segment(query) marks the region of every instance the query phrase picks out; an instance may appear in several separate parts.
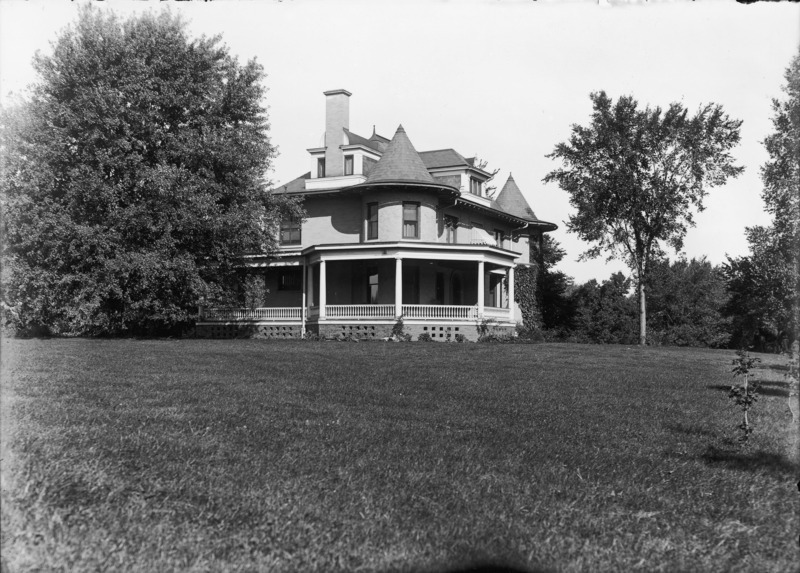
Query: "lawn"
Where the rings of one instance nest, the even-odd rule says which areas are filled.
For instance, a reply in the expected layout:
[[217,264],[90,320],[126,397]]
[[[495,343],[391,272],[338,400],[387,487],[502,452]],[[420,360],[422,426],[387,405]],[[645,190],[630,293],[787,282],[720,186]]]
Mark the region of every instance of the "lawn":
[[526,571],[797,571],[800,525],[796,440],[776,357],[765,356],[760,375],[770,380],[751,417],[756,431],[744,450],[735,441],[739,414],[727,399],[732,351],[555,344],[538,345],[54,339],[2,341],[3,559],[11,571],[97,571],[452,571],[479,563],[496,563]]

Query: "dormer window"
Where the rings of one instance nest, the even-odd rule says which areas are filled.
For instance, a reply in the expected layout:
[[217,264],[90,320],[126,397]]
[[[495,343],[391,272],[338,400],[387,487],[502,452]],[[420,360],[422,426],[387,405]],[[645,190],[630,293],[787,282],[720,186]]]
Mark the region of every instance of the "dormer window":
[[317,163],[317,177],[320,178],[324,178],[326,169],[325,168],[325,158],[318,158]]
[[470,181],[470,193],[475,194],[473,195],[481,196],[481,181],[471,176]]
[[344,175],[353,175],[354,169],[354,155],[344,155]]

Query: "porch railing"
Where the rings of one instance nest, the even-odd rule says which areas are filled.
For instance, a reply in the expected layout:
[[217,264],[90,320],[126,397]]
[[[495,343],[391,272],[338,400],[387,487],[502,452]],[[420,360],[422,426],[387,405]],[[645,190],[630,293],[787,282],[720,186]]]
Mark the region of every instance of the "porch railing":
[[453,305],[409,305],[403,304],[402,309],[403,315],[408,318],[435,319],[462,319],[473,320],[477,319],[477,306]]
[[510,317],[510,309],[506,308],[492,307],[484,307],[484,318],[499,318],[506,319]]
[[394,317],[395,311],[394,305],[378,304],[366,304],[364,305],[326,305],[325,309],[327,318],[389,318]]
[[271,308],[256,308],[252,309],[244,308],[219,308],[205,309],[202,313],[202,319],[209,320],[250,320],[261,319],[284,320],[301,320],[301,307],[273,307]]

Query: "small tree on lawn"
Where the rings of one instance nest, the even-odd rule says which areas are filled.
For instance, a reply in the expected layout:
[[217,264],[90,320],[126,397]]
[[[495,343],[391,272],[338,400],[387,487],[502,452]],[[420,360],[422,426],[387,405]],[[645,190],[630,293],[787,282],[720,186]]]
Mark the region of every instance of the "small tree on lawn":
[[739,386],[733,385],[730,390],[729,396],[743,411],[743,422],[738,426],[742,433],[739,440],[744,443],[748,440],[753,430],[749,423],[748,417],[748,413],[758,398],[758,393],[759,381],[750,382],[751,373],[756,363],[761,361],[759,358],[751,357],[747,351],[740,349],[737,353],[737,358],[732,361],[733,366],[732,371],[734,377],[743,377],[743,384]]
[[624,260],[635,274],[639,299],[639,344],[646,344],[646,288],[650,261],[663,254],[662,243],[680,251],[688,228],[694,224],[691,207],[702,210],[707,188],[724,184],[728,178],[738,176],[744,168],[735,165],[729,151],[739,143],[741,121],[730,119],[719,105],[704,105],[693,117],[680,103],[673,103],[664,111],[660,107],[639,109],[637,101],[625,95],[614,102],[603,91],[590,94],[594,110],[589,127],[573,125],[569,142],[558,144],[548,157],[561,160],[564,166],[548,174],[544,181],[558,183],[570,196],[570,203],[578,211],[569,217],[567,228],[584,240],[594,244],[581,258],[594,258],[602,254]]

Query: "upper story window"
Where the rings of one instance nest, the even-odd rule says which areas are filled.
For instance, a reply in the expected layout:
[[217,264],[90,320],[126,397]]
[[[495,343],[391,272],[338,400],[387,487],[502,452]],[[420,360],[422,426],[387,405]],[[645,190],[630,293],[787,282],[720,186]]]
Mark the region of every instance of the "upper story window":
[[471,176],[470,181],[470,193],[481,196],[481,181]]
[[498,229],[494,229],[494,233],[495,245],[499,248],[503,248],[504,234],[502,230]]
[[280,231],[280,245],[301,245],[301,224],[299,220],[285,220],[281,222]]
[[403,202],[403,238],[411,238],[415,239],[419,238],[419,203]]
[[367,206],[367,239],[370,240],[378,239],[378,203],[369,203]]
[[317,163],[317,177],[320,178],[324,178],[326,169],[325,162],[325,158],[318,158]]
[[486,244],[484,228],[482,224],[477,222],[472,221],[472,233],[471,242],[474,244]]
[[444,220],[445,234],[445,239],[447,243],[453,244],[457,243],[457,238],[458,218],[451,216],[445,216]]
[[353,175],[354,169],[354,155],[344,155],[344,175]]

